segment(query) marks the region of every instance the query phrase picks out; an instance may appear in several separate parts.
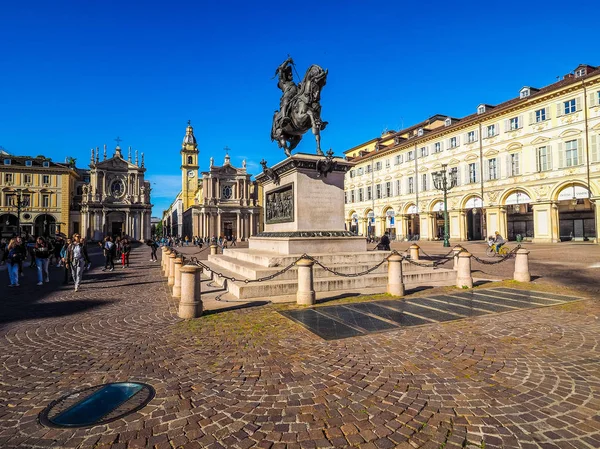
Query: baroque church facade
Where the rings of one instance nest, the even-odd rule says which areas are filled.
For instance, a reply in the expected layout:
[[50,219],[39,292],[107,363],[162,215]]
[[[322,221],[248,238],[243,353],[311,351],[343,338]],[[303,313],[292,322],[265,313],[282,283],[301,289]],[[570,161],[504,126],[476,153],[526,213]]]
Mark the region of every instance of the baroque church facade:
[[188,124],[180,153],[181,157],[182,190],[168,209],[163,213],[163,227],[165,235],[184,237],[222,237],[230,238],[234,236],[239,240],[245,240],[262,230],[261,209],[258,202],[260,197],[258,183],[250,179],[252,175],[247,173],[245,160],[240,169],[231,164],[230,156],[226,155],[222,166],[216,166],[211,156],[209,171],[199,172],[198,160],[199,152],[192,125]]
[[137,150],[135,154],[135,159],[133,163],[129,146],[127,161],[123,157],[120,146],[116,146],[113,157],[107,158],[106,144],[104,150],[104,159],[100,161],[98,148],[91,151],[90,170],[81,178],[87,181],[78,186],[77,193],[80,198],[80,218],[82,235],[89,239],[100,240],[105,236],[120,237],[126,236],[134,240],[142,241],[151,238],[151,223],[150,182],[145,180],[144,153],[139,162]]

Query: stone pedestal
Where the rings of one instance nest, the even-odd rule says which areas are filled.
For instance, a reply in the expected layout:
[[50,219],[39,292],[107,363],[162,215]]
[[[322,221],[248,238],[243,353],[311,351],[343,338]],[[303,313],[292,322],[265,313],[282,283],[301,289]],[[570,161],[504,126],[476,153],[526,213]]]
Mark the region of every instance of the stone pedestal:
[[468,251],[463,251],[458,254],[458,265],[456,281],[456,286],[459,288],[473,288],[473,280],[471,272],[471,259],[472,255]]
[[[334,158],[329,162],[322,156],[298,153],[273,166],[268,174],[264,172],[256,177],[263,189],[264,232],[248,239],[250,250],[271,252],[279,254],[326,253],[337,253],[366,251],[366,238],[355,236],[345,229],[344,208],[344,175],[353,164],[342,158]],[[329,163],[335,164],[330,172],[324,173],[319,170]]]
[[175,264],[176,254],[172,252],[169,256],[168,265],[169,265],[168,274],[168,286],[173,286],[174,284],[174,278]]
[[297,304],[302,305],[313,305],[315,302],[316,296],[314,288],[313,269],[314,262],[309,259],[301,259],[296,264],[298,268],[298,281],[297,300]]
[[516,254],[514,276],[514,281],[525,282],[530,282],[531,280],[528,263],[528,257],[529,251],[525,249],[521,248],[517,250]]
[[420,247],[416,244],[412,244],[409,249],[410,251],[410,256],[411,260],[418,261],[419,259],[419,253]]
[[210,254],[212,255],[216,255],[217,253],[217,245],[211,244],[210,247]]
[[404,296],[405,292],[405,287],[403,282],[402,265],[403,258],[399,255],[393,254],[388,259],[388,276],[387,293],[396,296]]
[[180,270],[182,266],[182,260],[180,259],[176,259],[174,263],[174,276],[173,293],[173,297],[176,298],[180,298],[181,296],[181,274]]
[[201,271],[200,267],[189,265],[181,266],[181,299],[179,303],[178,315],[180,318],[187,319],[196,318],[201,316],[203,311],[203,306],[201,298],[201,282],[200,275]]

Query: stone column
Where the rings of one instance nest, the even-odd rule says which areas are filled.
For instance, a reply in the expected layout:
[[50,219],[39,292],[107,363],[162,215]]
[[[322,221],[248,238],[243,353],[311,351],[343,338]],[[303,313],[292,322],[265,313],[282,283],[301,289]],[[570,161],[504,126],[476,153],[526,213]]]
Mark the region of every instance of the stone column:
[[241,216],[241,231],[239,236],[240,240],[242,240],[246,239],[246,228],[245,224],[246,220],[246,215],[242,213]]
[[200,317],[203,311],[203,306],[201,298],[201,277],[200,279],[201,268],[193,265],[185,265],[180,268],[181,278],[181,298],[179,303],[178,316],[184,319],[190,319]]
[[400,255],[392,254],[388,259],[388,276],[387,293],[396,296],[404,296],[405,292],[405,287],[403,282],[402,263],[403,259]]
[[164,274],[165,268],[165,261],[168,256],[167,255],[168,248],[166,246],[162,246],[164,247],[161,247],[161,269]]
[[216,234],[217,238],[221,235],[222,225],[221,213],[220,209],[217,213],[217,230]]
[[412,244],[409,249],[410,252],[410,256],[411,260],[418,261],[419,259],[419,251],[420,247],[416,244]]
[[250,227],[248,235],[248,237],[251,237],[256,233],[254,219],[254,214],[251,210],[249,220]]
[[174,276],[173,293],[173,297],[176,298],[180,298],[181,296],[181,276],[182,260],[183,259],[177,258],[174,263]]
[[174,268],[176,256],[174,252],[169,255],[169,259],[168,261],[169,265],[168,280],[168,286],[173,286],[174,284]]
[[302,305],[311,305],[315,303],[315,295],[313,277],[313,268],[314,262],[309,259],[302,259],[296,262],[298,269],[298,281],[297,304]]
[[[241,212],[239,211],[237,212],[236,213],[236,236],[239,240],[240,236],[241,216]],[[239,183],[238,184],[239,186]]]
[[454,271],[457,271],[458,269],[458,254],[463,250],[462,246],[458,245],[455,245],[453,249],[453,267]]
[[468,240],[467,233],[466,212],[467,211],[461,210],[459,213],[459,237],[460,241],[466,241]]
[[473,281],[471,273],[471,259],[472,255],[466,251],[464,251],[459,253],[458,258],[458,265],[456,281],[456,286],[459,288],[467,287],[468,288],[473,288]]
[[524,282],[530,282],[531,280],[528,263],[528,257],[529,251],[523,248],[517,249],[515,262],[514,279],[515,281]]

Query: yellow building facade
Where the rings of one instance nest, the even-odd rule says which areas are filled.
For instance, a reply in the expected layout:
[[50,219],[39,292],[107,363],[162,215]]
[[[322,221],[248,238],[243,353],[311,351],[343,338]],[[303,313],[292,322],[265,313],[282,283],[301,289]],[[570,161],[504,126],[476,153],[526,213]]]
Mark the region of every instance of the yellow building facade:
[[[17,234],[19,225],[23,234],[38,236],[53,236],[58,232],[68,233],[72,232],[74,224],[70,218],[72,197],[75,191],[75,186],[80,177],[74,168],[67,164],[57,164],[42,156],[34,157],[11,155],[5,152],[0,152],[0,236],[9,238]],[[16,202],[17,197],[27,204],[20,209],[20,218]]]
[[581,65],[558,82],[542,88],[527,86],[520,89],[517,97],[497,105],[479,104],[472,115],[462,118],[437,115],[400,132],[390,132],[348,150],[344,154],[357,164],[346,174],[346,228],[363,235],[382,235],[385,231],[398,239],[438,240],[444,238],[443,193],[435,188],[433,174],[443,169],[455,170],[458,184],[448,192],[449,234],[453,241],[482,240],[496,231],[510,239],[521,238],[535,242],[556,242],[569,240],[598,241],[600,186],[600,67]]

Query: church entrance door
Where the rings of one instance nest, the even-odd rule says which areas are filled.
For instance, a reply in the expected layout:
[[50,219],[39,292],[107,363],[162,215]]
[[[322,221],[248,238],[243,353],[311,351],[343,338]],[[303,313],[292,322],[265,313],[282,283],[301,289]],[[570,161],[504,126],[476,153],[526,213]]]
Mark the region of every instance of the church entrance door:
[[113,220],[112,225],[112,236],[115,237],[121,237],[122,235],[122,222],[114,222]]
[[223,232],[226,239],[231,240],[231,238],[233,234],[233,222],[229,221],[225,221],[223,225]]

